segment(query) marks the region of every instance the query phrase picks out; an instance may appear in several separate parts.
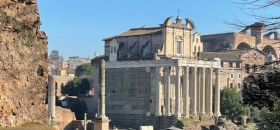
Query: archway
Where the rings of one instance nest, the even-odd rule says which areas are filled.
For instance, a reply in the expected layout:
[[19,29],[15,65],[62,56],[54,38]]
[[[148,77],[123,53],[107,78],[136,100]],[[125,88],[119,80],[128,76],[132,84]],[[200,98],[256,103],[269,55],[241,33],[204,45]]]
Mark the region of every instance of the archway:
[[247,50],[251,49],[250,45],[244,42],[243,42],[239,44],[236,49],[239,50]]
[[271,54],[276,58],[278,58],[277,55],[276,51],[275,50],[272,46],[268,45],[266,46],[261,50],[268,55]]

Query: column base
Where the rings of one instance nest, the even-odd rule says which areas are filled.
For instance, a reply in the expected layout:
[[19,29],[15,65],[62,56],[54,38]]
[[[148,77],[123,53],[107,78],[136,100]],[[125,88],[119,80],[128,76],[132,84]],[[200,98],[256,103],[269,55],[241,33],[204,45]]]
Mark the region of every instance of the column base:
[[175,114],[178,119],[181,118],[181,114],[179,113],[177,113]]
[[97,130],[109,130],[109,122],[110,122],[109,118],[105,116],[106,117],[98,117],[94,119],[93,120],[94,126],[94,130],[96,129]]
[[205,112],[201,112],[200,115],[206,115]]
[[211,119],[211,117],[205,114],[201,115],[200,114],[199,119],[202,121],[209,121],[207,120]]
[[200,120],[198,115],[190,115],[190,119],[191,118],[196,121]]
[[213,116],[213,113],[211,112],[206,114],[209,116]]
[[215,112],[214,116],[218,117],[222,115],[221,114],[220,112]]
[[188,114],[184,114],[181,116],[189,118],[191,116]]
[[162,113],[156,113],[155,116],[162,116]]
[[171,113],[167,113],[166,116],[172,116],[172,114]]

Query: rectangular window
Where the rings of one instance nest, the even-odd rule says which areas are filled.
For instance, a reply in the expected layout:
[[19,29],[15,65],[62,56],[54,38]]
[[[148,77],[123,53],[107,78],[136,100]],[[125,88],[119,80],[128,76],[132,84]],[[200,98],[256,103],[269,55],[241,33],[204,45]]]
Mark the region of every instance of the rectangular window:
[[234,75],[232,74],[231,73],[230,78],[232,78],[233,80]]
[[240,64],[242,63],[236,63],[236,68],[240,68]]
[[114,53],[117,53],[116,48],[116,46],[114,46]]
[[230,83],[230,88],[233,88],[233,83]]
[[241,74],[239,72],[238,77],[241,78]]
[[241,86],[241,83],[238,83],[238,87],[240,90]]
[[225,62],[221,61],[221,67],[225,66],[224,65],[224,63]]
[[110,46],[110,53],[113,53],[113,46]]
[[177,44],[177,54],[181,54],[182,52],[182,41],[178,41],[176,42]]
[[233,66],[233,62],[229,62],[229,67],[232,68]]

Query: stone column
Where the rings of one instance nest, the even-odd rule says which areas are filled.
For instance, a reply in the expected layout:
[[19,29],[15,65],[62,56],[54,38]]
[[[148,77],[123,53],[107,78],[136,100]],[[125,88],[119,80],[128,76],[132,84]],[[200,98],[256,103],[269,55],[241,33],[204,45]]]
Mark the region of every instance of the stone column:
[[201,80],[200,91],[200,114],[203,115],[205,114],[205,68],[203,68],[205,67],[201,68],[201,74],[200,72],[201,76]]
[[220,70],[218,69],[216,69],[216,75],[215,79],[216,77],[215,86],[216,84],[215,89],[215,112],[214,113],[216,117],[217,115],[217,117],[221,115],[220,110]]
[[56,114],[55,109],[56,105],[55,86],[55,82],[53,76],[49,75],[48,78],[48,124],[50,125],[54,125],[56,120],[56,115],[55,112]]
[[193,84],[192,89],[193,90],[192,94],[193,92],[192,97],[192,106],[193,110],[192,108],[192,114],[196,116],[197,114],[197,67],[194,67],[193,70],[193,74],[192,72],[193,76],[192,75],[193,79],[193,82],[192,80]]
[[190,87],[189,78],[189,68],[187,65],[184,69],[185,76],[184,79],[185,83],[184,84],[184,91],[185,91],[183,96],[184,100],[183,105],[184,110],[183,113],[184,116],[189,117],[189,107],[190,109],[189,102],[189,85]]
[[170,103],[171,105],[170,100],[170,96],[171,98],[170,93],[170,68],[168,68],[170,67],[166,68],[165,73],[165,81],[166,95],[166,99],[165,110],[166,108],[165,115],[167,116],[171,116]]
[[207,84],[206,88],[207,87],[206,105],[207,106],[206,109],[207,107],[206,113],[211,116],[213,115],[212,109],[213,101],[212,103],[213,97],[213,68],[209,68],[208,71],[207,76],[209,77],[207,81],[208,81]]
[[197,113],[200,113],[200,106],[201,106],[200,102],[201,96],[200,98],[201,95],[200,90],[201,92],[200,88],[201,90],[201,78],[202,80],[201,71],[202,73],[201,68],[198,67],[197,70],[196,75],[197,79],[196,82],[197,86],[195,87],[197,87],[196,92],[197,93],[196,97],[196,101]]
[[179,119],[181,116],[180,108],[182,106],[180,105],[181,101],[180,98],[181,100],[180,94],[181,96],[180,92],[181,88],[179,87],[181,86],[180,79],[180,66],[176,66],[176,86],[175,91],[176,89],[175,93],[175,97],[176,95],[175,100],[175,114]]
[[93,120],[94,126],[94,130],[109,130],[109,119],[105,114],[105,61],[106,60],[102,59],[99,64],[99,84],[100,90],[99,88],[98,105],[98,111],[97,118],[96,116]]
[[100,77],[99,80],[100,89],[99,96],[99,102],[98,113],[98,117],[106,117],[105,114],[105,62],[106,61],[102,60],[100,62],[100,68],[99,72],[100,70],[99,77]]
[[156,75],[155,79],[156,85],[156,96],[155,105],[156,103],[155,108],[155,115],[158,116],[162,116],[161,109],[161,93],[160,95],[161,91],[161,85],[160,87],[161,81],[160,72],[161,68],[160,67],[156,67],[155,70]]

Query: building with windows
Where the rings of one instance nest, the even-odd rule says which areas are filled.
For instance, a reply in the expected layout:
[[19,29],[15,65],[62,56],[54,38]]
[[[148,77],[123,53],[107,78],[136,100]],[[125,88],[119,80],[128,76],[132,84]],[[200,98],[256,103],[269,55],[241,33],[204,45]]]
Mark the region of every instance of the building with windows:
[[258,49],[262,51],[268,55],[270,54],[274,60],[275,60],[279,59],[280,55],[280,40],[279,33],[276,31],[270,31],[265,29],[266,24],[262,23],[255,23],[253,24],[248,26],[239,32],[235,32],[223,33],[215,34],[203,35],[202,37],[202,41],[204,44],[204,51],[209,52],[214,52],[228,50],[241,50],[255,48],[253,49]]
[[257,49],[251,49],[247,50],[229,50],[218,52],[201,52],[199,55],[199,59],[202,60],[211,60],[215,58],[217,58],[221,59],[221,83],[220,81],[221,88],[228,87],[232,88],[235,87],[239,89],[241,87],[243,79],[248,76],[248,74],[255,70],[249,70],[245,67],[247,66],[262,65],[266,62],[267,58],[266,60],[267,55],[263,52]]
[[[106,60],[106,113],[111,120],[111,125],[121,128],[134,128],[138,129],[139,126],[148,125],[153,125],[157,129],[167,128],[176,123],[177,119],[184,117],[192,117],[197,120],[201,119],[211,121],[214,116],[220,116],[220,63],[219,59],[207,60],[197,60],[199,52],[203,52],[203,45],[200,39],[200,35],[195,32],[195,24],[189,19],[182,20],[179,16],[174,23],[172,17],[168,17],[159,27],[145,27],[129,29],[129,30],[116,36],[105,38],[105,52],[104,57]],[[94,83],[94,95],[98,94],[98,70],[93,77]],[[98,64],[100,57],[92,59],[92,64],[98,69]]]
[[67,72],[68,70],[68,74],[75,74],[75,71],[77,67],[83,64],[89,64],[91,60],[87,58],[82,58],[78,56],[72,56],[74,57],[69,57],[69,60],[67,61],[68,65],[67,65],[68,67]]

